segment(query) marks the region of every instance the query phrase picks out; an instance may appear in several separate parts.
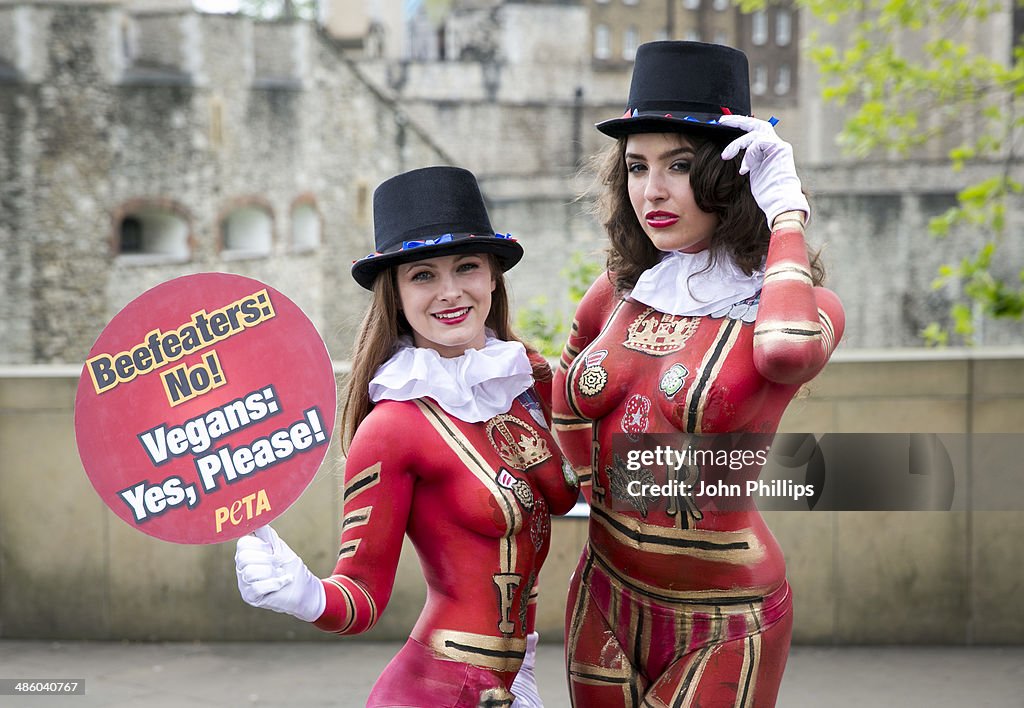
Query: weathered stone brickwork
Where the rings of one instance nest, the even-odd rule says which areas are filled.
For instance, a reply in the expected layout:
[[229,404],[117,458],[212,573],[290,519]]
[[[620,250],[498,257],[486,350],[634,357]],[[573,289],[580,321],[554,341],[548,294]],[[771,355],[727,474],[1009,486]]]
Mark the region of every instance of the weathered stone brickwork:
[[[370,198],[375,184],[397,172],[429,164],[458,163],[479,174],[495,227],[522,239],[527,257],[509,277],[519,306],[540,295],[567,321],[573,310],[560,274],[575,251],[601,262],[604,238],[581,193],[590,179],[578,167],[610,143],[592,123],[621,113],[630,77],[591,64],[585,6],[504,3],[485,11],[498,28],[496,50],[454,61],[404,62],[355,57],[310,22],[258,23],[247,18],[165,10],[133,16],[120,2],[0,3],[0,364],[80,362],[102,328],[121,307],[149,287],[185,273],[224,269],[264,280],[296,301],[314,319],[336,360],[346,357],[366,295],[348,277],[350,262],[370,250],[372,227]],[[810,237],[823,248],[831,280],[846,305],[849,321],[844,347],[920,346],[919,329],[946,314],[953,292],[931,288],[939,264],[957,261],[980,243],[980,235],[964,232],[939,243],[927,234],[927,221],[951,205],[957,191],[981,173],[955,173],[935,159],[858,163],[839,158],[832,144],[840,119],[834,108],[824,108],[809,80],[801,80],[801,105],[754,105],[756,116],[778,115],[782,137],[792,141],[814,209]],[[122,218],[148,206],[173,214],[185,225],[184,255],[145,256],[117,254]],[[222,221],[238,207],[255,207],[270,217],[270,251],[257,255],[226,251]],[[1023,202],[1013,203],[996,273],[1014,276],[1024,262]],[[292,242],[299,205],[320,220],[319,246]],[[979,340],[987,345],[1019,342],[1021,323],[986,323]],[[473,21],[463,17],[450,48],[472,36]],[[805,62],[800,76],[815,76]]]
[[[22,45],[21,55],[0,37],[11,66],[23,68],[0,83],[0,177],[0,275],[5,303],[0,308],[0,363],[80,362],[106,322],[131,299],[162,281],[194,271],[227,270],[263,280],[295,300],[321,329],[335,358],[345,357],[364,298],[347,273],[351,260],[369,251],[372,231],[369,202],[375,184],[401,170],[449,161],[428,136],[408,121],[397,121],[395,103],[367,84],[333,42],[307,23],[261,25],[243,17],[170,13],[145,16],[142,32],[124,33],[135,21],[118,5],[37,5],[0,8],[0,28],[29,27],[37,41]],[[188,225],[188,257],[118,255],[120,218],[133,203],[168,207]],[[258,204],[271,215],[273,230],[270,253],[256,257],[234,257],[223,250],[221,221],[236,205]],[[310,204],[322,218],[321,243],[314,249],[296,249],[291,245],[292,209],[297,204]],[[164,38],[132,56],[125,36]]]

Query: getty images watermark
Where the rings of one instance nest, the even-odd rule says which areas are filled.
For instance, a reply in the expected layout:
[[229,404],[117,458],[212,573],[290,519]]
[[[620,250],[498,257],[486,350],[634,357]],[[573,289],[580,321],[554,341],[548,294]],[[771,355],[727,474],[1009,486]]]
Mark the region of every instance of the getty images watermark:
[[784,434],[736,433],[712,435],[676,434],[613,435],[611,455],[602,454],[603,467],[595,471],[591,490],[613,508],[639,511],[644,517],[653,509],[672,514],[688,508],[691,514],[703,510],[855,510],[1024,510],[1024,477],[1019,471],[1024,452],[1024,434],[861,433],[827,434]]
[[648,498],[667,497],[729,497],[733,498],[752,497],[786,497],[796,500],[813,496],[815,492],[813,484],[800,484],[788,479],[771,480],[749,479],[739,482],[727,482],[722,479],[706,480],[696,474],[694,483],[678,478],[681,470],[723,469],[736,472],[754,467],[762,468],[768,463],[771,447],[767,446],[754,450],[693,447],[689,445],[681,449],[667,445],[659,445],[651,449],[629,449],[626,454],[626,470],[632,472],[639,472],[644,469],[661,468],[675,473],[662,483],[646,483],[638,479],[631,479],[626,484],[626,492],[632,496]]

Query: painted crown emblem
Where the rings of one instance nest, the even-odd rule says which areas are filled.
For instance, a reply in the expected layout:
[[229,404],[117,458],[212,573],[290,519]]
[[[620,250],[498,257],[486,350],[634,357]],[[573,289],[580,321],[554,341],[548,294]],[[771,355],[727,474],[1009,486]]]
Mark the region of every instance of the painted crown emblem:
[[551,457],[546,441],[533,429],[521,420],[512,415],[502,414],[490,419],[487,424],[486,431],[489,440],[505,464],[515,469],[526,470],[543,462]]
[[627,340],[622,344],[627,348],[656,356],[660,356],[679,351],[696,330],[700,320],[696,317],[687,317],[655,312],[653,308],[648,308],[629,325]]

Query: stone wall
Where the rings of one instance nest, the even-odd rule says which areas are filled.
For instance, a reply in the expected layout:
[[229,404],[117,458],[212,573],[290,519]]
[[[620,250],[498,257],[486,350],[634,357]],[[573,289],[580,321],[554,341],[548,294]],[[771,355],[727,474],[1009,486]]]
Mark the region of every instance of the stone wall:
[[[555,318],[568,322],[572,312],[561,271],[575,251],[600,263],[605,238],[588,209],[589,174],[577,175],[579,165],[611,143],[592,124],[620,114],[628,91],[628,72],[596,70],[589,62],[586,7],[506,3],[494,11],[502,31],[498,55],[486,60],[404,62],[349,58],[341,46],[307,22],[255,23],[247,18],[162,10],[133,16],[120,2],[38,3],[0,2],[0,219],[0,363],[80,362],[102,328],[121,307],[149,287],[182,274],[205,270],[228,270],[264,280],[297,302],[319,326],[335,358],[346,357],[365,298],[346,273],[352,260],[369,252],[372,229],[369,200],[376,183],[397,172],[429,164],[456,163],[479,174],[495,227],[519,237],[528,255],[509,278],[518,305],[545,297]],[[954,292],[931,287],[939,265],[957,261],[980,243],[980,234],[962,231],[941,242],[927,235],[927,221],[951,205],[957,191],[983,173],[954,173],[947,163],[921,155],[909,160],[851,163],[830,147],[841,116],[821,103],[812,69],[804,60],[800,106],[755,105],[755,114],[780,116],[779,132],[792,143],[815,210],[809,239],[822,248],[833,288],[841,295],[850,321],[842,348],[920,346],[919,330],[945,315]],[[124,258],[114,252],[119,220],[130,206],[149,203],[169,208],[187,224],[188,250],[185,258]],[[250,205],[270,215],[273,237],[269,253],[256,258],[224,253],[221,222],[234,208]],[[311,205],[322,223],[321,246],[309,250],[291,244],[293,208]],[[1024,241],[1006,238],[995,271],[1014,278],[1024,260]],[[1020,323],[987,323],[978,333],[981,344],[1019,343]],[[970,28],[978,39],[991,32],[993,46],[1006,47],[1007,38],[995,21]],[[1008,234],[1017,234],[1024,219],[1024,204],[1018,196],[1010,203]]]
[[[369,201],[374,185],[399,171],[449,161],[430,137],[401,117],[392,100],[367,83],[341,50],[309,23],[257,24],[244,17],[167,13],[131,18],[117,5],[0,7],[0,32],[25,25],[38,38],[10,63],[25,69],[0,82],[1,175],[0,276],[6,299],[0,311],[0,362],[79,362],[108,320],[130,300],[160,282],[191,272],[227,270],[263,280],[295,300],[320,328],[336,356],[345,356],[364,301],[348,272],[352,259],[373,250]],[[133,205],[148,204],[170,209],[188,225],[186,257],[118,255],[119,218]],[[254,258],[225,252],[221,221],[235,208],[253,204],[271,216],[272,240],[269,252]],[[292,211],[297,204],[309,204],[321,218],[320,246],[299,249],[291,241]]]

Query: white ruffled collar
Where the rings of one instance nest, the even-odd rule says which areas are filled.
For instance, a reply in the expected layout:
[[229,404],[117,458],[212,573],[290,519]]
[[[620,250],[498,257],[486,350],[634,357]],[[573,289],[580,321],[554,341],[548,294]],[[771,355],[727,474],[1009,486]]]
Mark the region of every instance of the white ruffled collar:
[[761,290],[764,278],[763,266],[748,276],[730,257],[720,255],[708,269],[711,253],[708,249],[695,253],[687,253],[676,251],[665,253],[661,261],[641,275],[627,298],[653,307],[660,312],[682,316],[719,316],[728,312],[734,304],[750,299]]
[[424,397],[431,397],[448,413],[466,422],[482,422],[509,410],[514,400],[533,385],[532,366],[523,343],[496,339],[489,331],[482,349],[469,349],[460,357],[444,358],[434,349],[414,346],[408,337],[399,337],[399,348],[389,360],[379,367],[369,385],[370,398],[374,403],[384,400],[411,400]]

